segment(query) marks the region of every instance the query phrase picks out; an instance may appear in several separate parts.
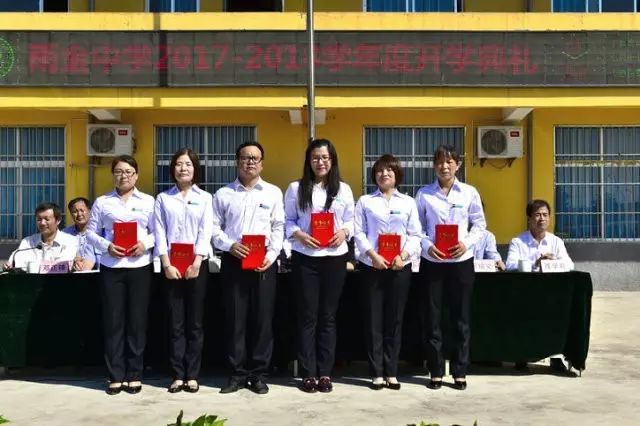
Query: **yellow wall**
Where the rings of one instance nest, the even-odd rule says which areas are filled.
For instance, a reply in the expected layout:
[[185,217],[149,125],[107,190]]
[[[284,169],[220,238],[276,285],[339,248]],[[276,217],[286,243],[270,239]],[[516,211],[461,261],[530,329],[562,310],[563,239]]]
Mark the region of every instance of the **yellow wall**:
[[[321,12],[361,12],[363,9],[363,0],[316,0],[314,3],[314,11]],[[307,0],[285,0],[285,12],[306,12],[307,4]]]
[[533,0],[532,10],[530,11],[535,12],[550,12],[551,10],[551,1],[553,0]]
[[145,0],[95,0],[95,12],[145,12]]
[[89,12],[89,1],[87,0],[69,0],[69,11],[72,12]]
[[222,12],[224,9],[224,0],[200,0],[200,11],[203,12]]

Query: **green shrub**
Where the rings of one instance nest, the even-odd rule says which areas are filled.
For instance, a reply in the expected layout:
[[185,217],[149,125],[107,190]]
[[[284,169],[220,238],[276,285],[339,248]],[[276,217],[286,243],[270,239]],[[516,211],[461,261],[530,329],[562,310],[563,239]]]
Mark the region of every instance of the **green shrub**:
[[183,422],[183,411],[182,409],[177,417],[176,423],[172,423],[167,426],[223,426],[227,419],[220,419],[215,415],[210,415],[204,414],[192,422]]

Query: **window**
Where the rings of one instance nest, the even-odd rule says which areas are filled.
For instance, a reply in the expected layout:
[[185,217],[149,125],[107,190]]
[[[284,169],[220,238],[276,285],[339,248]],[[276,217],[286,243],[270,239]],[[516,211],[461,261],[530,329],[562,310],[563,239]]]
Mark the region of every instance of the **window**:
[[619,240],[640,239],[640,127],[557,127],[555,131],[555,190],[556,212],[556,233],[563,238],[578,239],[617,239]]
[[637,12],[639,0],[553,0],[553,11],[556,12]]
[[69,11],[68,4],[68,0],[0,0],[0,11],[7,12],[65,12]]
[[367,127],[364,134],[364,163],[363,167],[364,185],[364,193],[370,193],[376,190],[376,185],[371,179],[371,168],[378,157],[384,154],[390,153],[400,160],[404,173],[404,183],[398,188],[402,192],[414,196],[418,189],[424,185],[432,182],[436,179],[433,169],[433,154],[438,147],[443,144],[450,145],[456,148],[462,157],[462,165],[457,174],[458,180],[465,181],[464,162],[464,127],[431,127],[425,128],[395,127],[389,128]]
[[35,208],[38,204],[46,201],[53,202],[64,208],[65,167],[64,160],[65,137],[63,127],[32,127],[0,127],[0,240],[16,241],[37,232],[34,217]]
[[200,0],[147,0],[147,10],[150,12],[198,12],[200,9]]
[[463,12],[463,0],[365,0],[365,11],[378,12]]
[[185,147],[191,148],[198,154],[201,166],[200,173],[201,187],[212,194],[220,188],[236,179],[237,175],[235,160],[235,153],[237,146],[244,142],[256,139],[256,128],[252,126],[178,127],[165,127],[157,126],[156,131],[155,152],[156,174],[155,172],[156,192],[161,192],[173,186],[170,176],[169,166],[172,155],[179,149]]
[[275,11],[279,12],[283,11],[283,6],[284,0],[225,0],[225,11],[230,12],[268,12]]

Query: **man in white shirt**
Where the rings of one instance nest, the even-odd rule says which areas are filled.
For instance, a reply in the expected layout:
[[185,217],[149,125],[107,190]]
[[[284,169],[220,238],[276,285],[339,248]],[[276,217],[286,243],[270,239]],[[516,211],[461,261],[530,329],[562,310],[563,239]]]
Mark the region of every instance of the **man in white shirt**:
[[74,270],[91,270],[96,263],[96,255],[94,249],[87,241],[86,229],[89,219],[91,207],[89,200],[83,197],[78,197],[71,200],[68,204],[68,209],[72,217],[74,224],[64,228],[61,232],[74,236],[78,241],[78,252],[74,260]]
[[66,261],[68,270],[70,264],[74,259],[78,250],[78,244],[76,238],[62,232],[58,229],[62,216],[60,208],[55,203],[41,203],[36,207],[35,216],[37,227],[39,232],[23,239],[18,247],[11,255],[7,263],[3,265],[3,270],[8,271],[14,269],[25,269],[31,263],[35,263],[39,267],[44,264],[56,264],[63,265]]
[[[526,208],[528,230],[513,238],[510,242],[506,264],[507,270],[517,270],[519,261],[524,260],[531,262],[532,271],[540,271],[541,261],[545,259],[554,259],[564,261],[568,269],[574,269],[574,264],[569,256],[562,240],[547,230],[549,226],[550,212],[550,206],[546,200],[537,199],[529,202]],[[561,358],[551,356],[550,361],[551,368],[558,372],[567,373],[567,369]],[[526,362],[516,362],[516,369],[527,370]]]
[[550,212],[550,205],[544,200],[537,199],[529,202],[526,208],[528,230],[522,233],[511,240],[509,247],[506,265],[508,270],[517,270],[519,261],[522,260],[527,260],[531,262],[533,271],[540,271],[540,260],[549,259],[563,260],[566,263],[567,269],[572,270],[574,266],[573,262],[569,256],[562,240],[547,230],[549,226]]
[[[271,360],[273,345],[272,320],[274,311],[277,267],[275,261],[283,246],[284,228],[284,212],[282,191],[277,187],[262,180],[260,174],[263,168],[264,150],[258,142],[246,142],[237,147],[236,156],[238,179],[217,191],[213,200],[214,219],[213,240],[214,246],[223,251],[221,273],[225,311],[225,330],[228,361],[232,370],[229,382],[220,392],[231,393],[245,387],[259,394],[265,394],[269,391],[265,378]],[[253,270],[242,270],[242,261],[251,251],[242,241],[243,235],[265,235],[266,254],[260,266]],[[245,337],[250,326],[250,341]]]

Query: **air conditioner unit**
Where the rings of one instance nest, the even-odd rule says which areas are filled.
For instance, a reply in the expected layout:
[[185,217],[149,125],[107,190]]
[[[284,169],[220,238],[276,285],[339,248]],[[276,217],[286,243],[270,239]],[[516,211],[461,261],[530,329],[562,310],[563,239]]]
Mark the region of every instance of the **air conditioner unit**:
[[482,126],[477,128],[477,140],[478,158],[519,158],[523,156],[523,131],[522,127],[505,126]]
[[132,134],[132,126],[121,124],[92,124],[87,126],[87,156],[106,156],[131,155],[133,151]]

